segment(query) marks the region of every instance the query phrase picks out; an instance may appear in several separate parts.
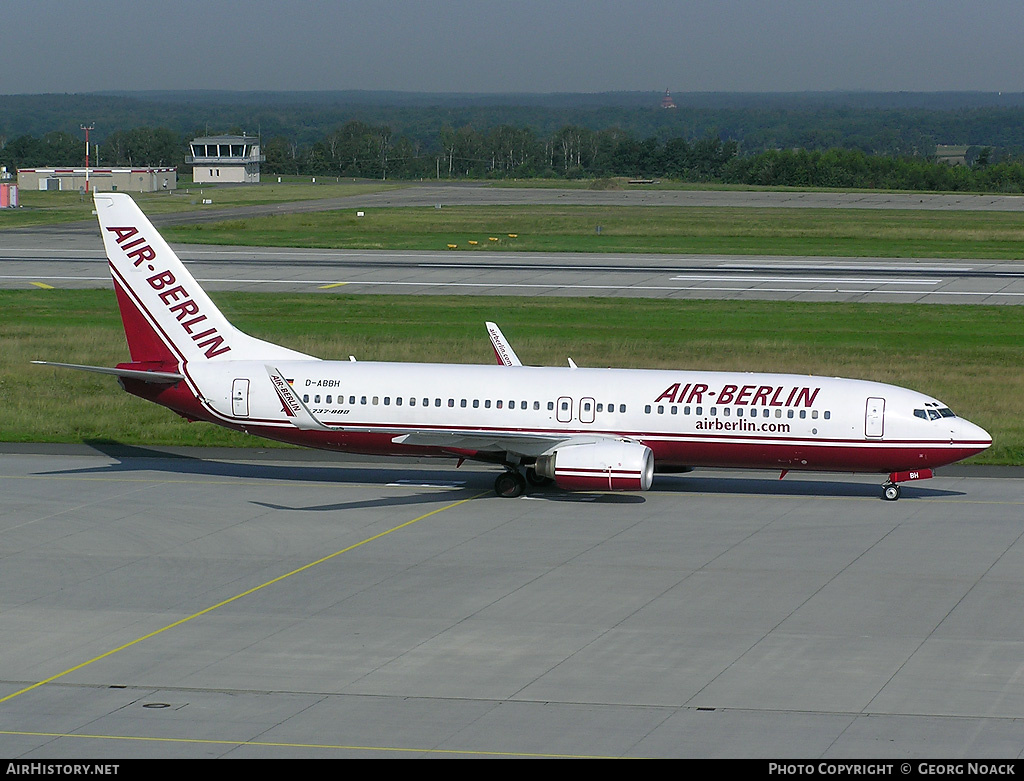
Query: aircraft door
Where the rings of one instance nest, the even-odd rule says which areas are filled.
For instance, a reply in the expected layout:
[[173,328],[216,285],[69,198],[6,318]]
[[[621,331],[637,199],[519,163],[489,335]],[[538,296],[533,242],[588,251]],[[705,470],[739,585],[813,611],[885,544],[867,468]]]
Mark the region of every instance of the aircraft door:
[[232,413],[234,417],[249,417],[249,387],[250,383],[249,379],[244,379],[240,378],[234,380],[232,384],[232,395],[231,399]]
[[579,409],[579,419],[581,423],[593,423],[595,420],[595,411],[596,403],[594,399],[589,397],[581,398]]
[[567,423],[572,421],[573,411],[573,400],[568,397],[561,397],[557,399],[556,408],[556,418],[558,422]]
[[870,437],[882,437],[884,430],[884,417],[885,399],[877,397],[869,397],[866,402],[865,421],[865,436]]

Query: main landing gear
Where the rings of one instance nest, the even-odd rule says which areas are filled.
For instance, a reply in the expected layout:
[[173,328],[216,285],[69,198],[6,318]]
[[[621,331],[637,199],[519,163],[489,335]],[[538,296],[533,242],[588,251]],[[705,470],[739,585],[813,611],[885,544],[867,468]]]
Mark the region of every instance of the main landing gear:
[[526,486],[526,480],[522,474],[517,470],[508,469],[497,477],[494,484],[495,493],[499,496],[505,498],[515,498],[520,496],[525,492]]
[[506,471],[497,477],[494,484],[495,493],[499,496],[505,498],[515,498],[520,496],[525,492],[527,484],[534,487],[541,487],[548,486],[554,483],[552,479],[538,474],[532,465],[525,470],[525,475],[516,467],[506,465]]

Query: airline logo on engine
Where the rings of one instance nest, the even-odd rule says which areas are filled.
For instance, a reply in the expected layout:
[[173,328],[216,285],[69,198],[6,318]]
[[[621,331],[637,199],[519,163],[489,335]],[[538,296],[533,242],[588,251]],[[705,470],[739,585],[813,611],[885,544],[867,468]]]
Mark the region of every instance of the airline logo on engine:
[[106,227],[116,237],[115,241],[136,268],[146,264],[146,269],[154,274],[145,279],[191,340],[200,348],[205,348],[204,354],[208,359],[232,350],[216,327],[211,328],[202,324],[208,319],[187,290],[176,282],[174,275],[169,270],[157,271],[157,253],[136,227]]
[[786,407],[811,407],[821,389],[795,386],[757,385],[741,385],[727,384],[716,390],[704,383],[674,383],[663,391],[654,401],[682,404],[713,404],[747,406]]

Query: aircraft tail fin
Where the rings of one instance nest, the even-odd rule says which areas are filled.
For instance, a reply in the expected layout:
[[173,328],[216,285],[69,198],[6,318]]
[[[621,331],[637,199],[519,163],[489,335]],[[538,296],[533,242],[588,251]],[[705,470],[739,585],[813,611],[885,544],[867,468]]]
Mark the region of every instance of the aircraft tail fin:
[[133,362],[164,366],[181,365],[193,361],[288,359],[311,359],[307,355],[251,337],[235,328],[212,301],[130,196],[123,193],[95,192],[94,203]]

